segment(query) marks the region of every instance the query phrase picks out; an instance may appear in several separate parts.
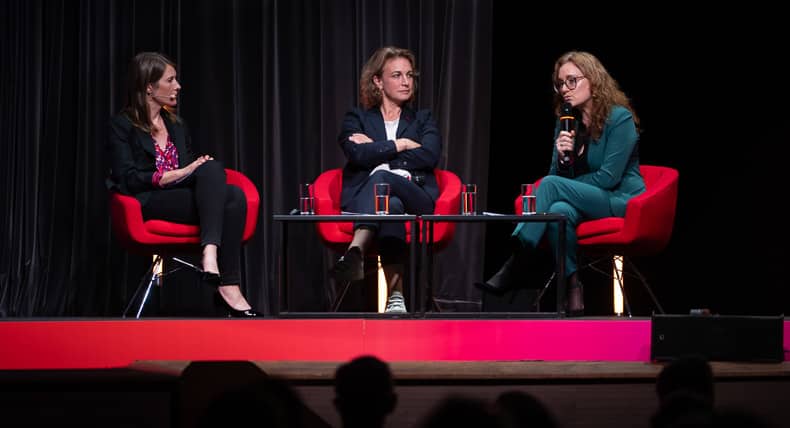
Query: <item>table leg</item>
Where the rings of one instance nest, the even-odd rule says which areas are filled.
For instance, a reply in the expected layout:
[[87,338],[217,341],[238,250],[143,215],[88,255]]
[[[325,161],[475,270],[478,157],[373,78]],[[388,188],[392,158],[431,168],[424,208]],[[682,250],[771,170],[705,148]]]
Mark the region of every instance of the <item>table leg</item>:
[[279,276],[274,298],[275,304],[275,311],[274,315],[278,317],[283,308],[288,311],[288,298],[287,294],[288,278],[288,262],[287,249],[288,235],[287,226],[288,222],[284,221],[280,223],[280,253]]
[[557,220],[559,224],[558,231],[558,242],[556,258],[557,262],[557,312],[560,319],[566,315],[564,310],[566,297],[566,275],[565,256],[567,251],[566,244],[566,220],[564,219]]
[[409,281],[409,299],[411,303],[412,312],[417,311],[419,307],[416,299],[417,293],[416,286],[417,282],[416,277],[417,250],[418,252],[417,242],[420,236],[419,224],[416,219],[411,221],[411,227],[410,254]]
[[435,224],[431,221],[428,226],[427,247],[428,245],[428,260],[429,266],[427,270],[427,294],[426,298],[423,302],[428,304],[428,310],[438,309],[438,307],[434,307],[433,283],[434,263],[434,250],[433,246],[434,242],[434,230]]

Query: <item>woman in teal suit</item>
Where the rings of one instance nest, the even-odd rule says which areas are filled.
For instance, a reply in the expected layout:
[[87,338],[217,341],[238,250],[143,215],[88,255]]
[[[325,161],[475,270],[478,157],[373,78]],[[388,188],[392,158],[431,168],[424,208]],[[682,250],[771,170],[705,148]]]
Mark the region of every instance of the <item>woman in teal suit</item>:
[[[577,243],[576,228],[581,221],[613,216],[624,217],[627,200],[645,191],[645,185],[639,170],[638,141],[638,118],[625,94],[596,57],[586,52],[573,51],[563,54],[555,63],[553,77],[555,94],[554,104],[558,119],[555,126],[554,150],[548,175],[541,180],[536,192],[537,212],[559,213],[567,216],[566,231],[566,267],[568,290],[568,314],[572,316],[584,315],[583,289],[577,273]],[[494,276],[478,286],[488,291],[500,293],[510,288],[517,276],[518,257],[535,249],[545,235],[554,250],[558,247],[557,223],[532,222],[518,224],[512,235],[515,252]],[[572,127],[565,128],[566,121],[562,116],[574,118]]]

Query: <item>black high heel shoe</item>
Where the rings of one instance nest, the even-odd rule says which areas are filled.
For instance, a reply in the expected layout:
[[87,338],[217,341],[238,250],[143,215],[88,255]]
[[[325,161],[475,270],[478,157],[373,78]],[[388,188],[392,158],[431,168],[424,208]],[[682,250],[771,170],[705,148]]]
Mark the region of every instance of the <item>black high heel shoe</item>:
[[513,288],[514,288],[515,278],[515,273],[517,261],[516,254],[512,254],[502,267],[491,278],[484,282],[475,282],[474,285],[479,289],[498,295],[503,294]]
[[231,318],[252,318],[263,317],[263,315],[257,311],[251,308],[246,310],[239,310],[232,307],[228,304],[218,291],[214,295],[215,305],[220,313],[224,313],[226,317]]
[[[584,299],[583,284],[577,279],[571,280],[568,286],[568,297],[566,300],[566,316],[571,317],[580,317],[584,316]],[[571,300],[575,300],[570,297],[573,293],[578,293],[577,299],[580,306],[573,308],[571,306]]]

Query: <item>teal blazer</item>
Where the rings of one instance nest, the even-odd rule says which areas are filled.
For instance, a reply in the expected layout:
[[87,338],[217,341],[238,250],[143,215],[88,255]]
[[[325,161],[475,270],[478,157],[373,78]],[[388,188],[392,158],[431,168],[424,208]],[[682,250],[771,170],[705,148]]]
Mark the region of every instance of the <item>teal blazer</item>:
[[[592,140],[587,149],[587,160],[589,167],[589,172],[573,177],[574,180],[590,184],[610,192],[609,202],[612,212],[617,216],[621,217],[625,215],[625,207],[629,199],[644,192],[646,188],[639,169],[638,141],[639,137],[631,112],[623,106],[614,106],[604,126],[601,137],[597,140]],[[549,175],[558,175],[558,153],[554,148]],[[561,130],[558,120],[555,130],[553,143]]]

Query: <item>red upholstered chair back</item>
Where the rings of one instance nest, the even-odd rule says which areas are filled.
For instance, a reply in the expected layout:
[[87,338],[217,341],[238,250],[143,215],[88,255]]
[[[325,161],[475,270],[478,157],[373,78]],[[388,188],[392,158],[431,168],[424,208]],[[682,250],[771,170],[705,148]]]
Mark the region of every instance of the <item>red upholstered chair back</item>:
[[[336,215],[341,213],[340,204],[342,185],[342,169],[338,168],[325,171],[313,182],[313,195],[315,199],[315,212],[319,215]],[[440,192],[439,197],[436,202],[434,214],[458,214],[460,205],[461,182],[457,175],[447,170],[435,169],[434,171]],[[320,237],[325,244],[336,251],[342,253],[351,241],[353,236],[353,222],[321,222],[316,225]],[[434,243],[437,249],[444,248],[451,240],[454,234],[455,223],[440,223],[435,225],[434,234]],[[410,226],[407,222],[407,240],[410,241]]]
[[[603,256],[591,262],[587,266],[594,265],[600,261],[611,260],[614,255],[624,256],[624,261],[636,272],[637,277],[648,292],[659,312],[663,314],[663,309],[655,296],[646,280],[633,263],[630,257],[657,254],[667,246],[673,230],[677,202],[679,174],[677,170],[670,167],[650,165],[640,165],[640,171],[646,184],[646,191],[628,201],[624,217],[610,217],[586,221],[579,224],[576,229],[580,253]],[[520,196],[515,199],[515,212],[520,215],[522,206]],[[630,316],[630,309],[626,300],[626,308]]]
[[[145,290],[136,313],[136,318],[140,318],[153,284],[160,284],[159,274],[155,274],[156,266],[166,257],[179,254],[201,252],[199,226],[160,220],[152,220],[144,221],[140,203],[136,198],[111,191],[109,200],[112,225],[116,237],[125,248],[131,252],[146,255],[156,255],[151,266],[128,303],[123,313],[124,319],[144,288]],[[254,184],[240,172],[230,169],[225,169],[227,183],[240,187],[247,199],[247,210],[242,241],[247,242],[255,232],[260,202],[259,194]],[[174,261],[195,269],[200,269],[173,256]]]
[[[162,254],[186,252],[193,252],[199,250],[200,240],[200,231],[197,225],[184,224],[160,220],[152,220],[144,221],[140,204],[136,198],[111,191],[110,200],[110,209],[113,229],[116,237],[127,250],[142,254]],[[247,213],[243,238],[243,242],[249,240],[255,231],[260,203],[259,194],[256,187],[246,176],[239,172],[231,169],[226,169],[227,183],[235,185],[241,188],[247,198]]]
[[[610,217],[582,222],[577,228],[577,232],[580,248],[590,247],[620,251],[629,255],[644,255],[657,253],[665,248],[669,241],[673,230],[677,199],[679,172],[675,169],[663,166],[641,165],[640,170],[646,185],[645,192],[629,200],[624,218]],[[521,214],[521,200],[519,196],[514,200],[515,213]]]
[[624,217],[616,221],[611,218],[590,221],[581,223],[577,229],[580,247],[602,247],[632,255],[645,255],[654,254],[664,249],[669,241],[673,230],[677,199],[679,172],[672,168],[659,166],[643,165],[640,169],[646,184],[645,192],[629,200]]

